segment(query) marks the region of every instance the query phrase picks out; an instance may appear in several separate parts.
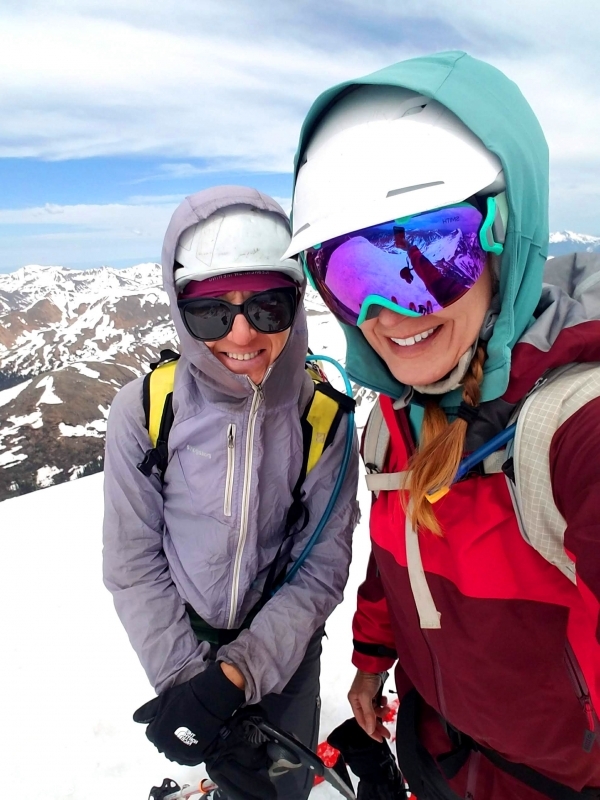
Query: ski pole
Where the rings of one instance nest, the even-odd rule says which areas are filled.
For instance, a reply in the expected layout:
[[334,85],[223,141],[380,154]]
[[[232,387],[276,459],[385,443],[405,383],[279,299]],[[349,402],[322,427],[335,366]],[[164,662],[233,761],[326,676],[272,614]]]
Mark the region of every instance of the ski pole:
[[353,789],[346,784],[333,768],[327,767],[318,755],[299,741],[289,734],[263,720],[255,722],[257,727],[272,742],[279,745],[290,753],[317,776],[322,778],[336,789],[347,800],[357,800]]

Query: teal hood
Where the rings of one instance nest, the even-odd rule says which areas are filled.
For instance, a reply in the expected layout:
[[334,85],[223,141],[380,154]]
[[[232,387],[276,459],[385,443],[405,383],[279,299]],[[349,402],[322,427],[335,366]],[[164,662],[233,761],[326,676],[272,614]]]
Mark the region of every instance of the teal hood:
[[[501,161],[506,179],[509,219],[500,271],[500,313],[489,342],[482,389],[482,401],[489,401],[501,397],[508,387],[512,348],[530,325],[542,292],[542,275],[548,248],[548,147],[537,118],[517,86],[496,68],[458,50],[403,61],[366,76],[340,84],[321,94],[313,104],[302,127],[296,159],[296,169],[301,154],[321,116],[345,89],[354,85],[387,85],[403,87],[430,97],[443,104],[459,117]],[[342,324],[347,340],[347,369],[351,378],[358,383],[393,397],[401,397],[405,388],[391,374],[384,363],[369,346],[358,328]],[[441,399],[443,405],[456,405],[457,391]]]

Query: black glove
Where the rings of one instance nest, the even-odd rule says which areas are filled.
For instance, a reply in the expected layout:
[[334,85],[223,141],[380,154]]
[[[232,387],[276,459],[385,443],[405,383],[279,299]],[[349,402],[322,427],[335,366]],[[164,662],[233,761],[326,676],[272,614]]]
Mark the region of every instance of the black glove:
[[330,734],[327,740],[330,745],[340,751],[345,761],[352,771],[360,780],[358,791],[358,800],[395,800],[399,798],[405,799],[407,795],[398,767],[387,743],[375,741],[360,727],[356,719],[352,718],[345,721]]
[[134,721],[148,725],[146,732],[148,739],[170,760],[183,765],[194,766],[204,761],[212,743],[225,723],[245,700],[245,693],[226,677],[219,664],[213,663],[204,671],[183,684],[172,687],[138,709],[133,716]]
[[267,753],[268,739],[256,727],[256,720],[264,718],[264,714],[260,706],[254,705],[239,710],[222,730],[210,749],[210,753],[206,760],[206,768],[210,777],[217,785],[227,800],[276,800],[276,790],[269,777],[268,770],[271,764],[271,759]]

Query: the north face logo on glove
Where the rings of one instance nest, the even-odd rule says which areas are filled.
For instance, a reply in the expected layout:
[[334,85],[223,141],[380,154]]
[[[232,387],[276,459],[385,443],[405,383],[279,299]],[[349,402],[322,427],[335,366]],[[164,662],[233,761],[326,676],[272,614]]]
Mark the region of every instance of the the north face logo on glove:
[[186,745],[190,746],[198,744],[198,741],[194,733],[186,727],[181,727],[176,729],[174,733],[175,736]]

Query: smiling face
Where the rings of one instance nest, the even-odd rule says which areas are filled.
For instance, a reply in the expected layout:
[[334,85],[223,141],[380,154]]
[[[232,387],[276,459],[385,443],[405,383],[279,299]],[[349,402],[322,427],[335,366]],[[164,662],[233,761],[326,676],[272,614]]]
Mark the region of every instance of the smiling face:
[[481,276],[469,291],[453,304],[435,313],[419,317],[408,317],[384,308],[376,318],[370,319],[361,324],[360,329],[370,345],[385,362],[393,376],[402,383],[411,386],[423,386],[436,382],[449,373],[476,340],[492,298],[492,279],[490,269],[487,265]]
[[[215,357],[233,373],[247,376],[257,385],[262,382],[269,367],[273,364],[284,348],[289,336],[291,328],[279,333],[266,334],[258,331],[250,325],[242,314],[238,314],[235,318],[230,332],[223,338],[216,341],[204,342]],[[241,304],[255,293],[251,291],[232,291],[222,295],[222,299],[237,305]]]

